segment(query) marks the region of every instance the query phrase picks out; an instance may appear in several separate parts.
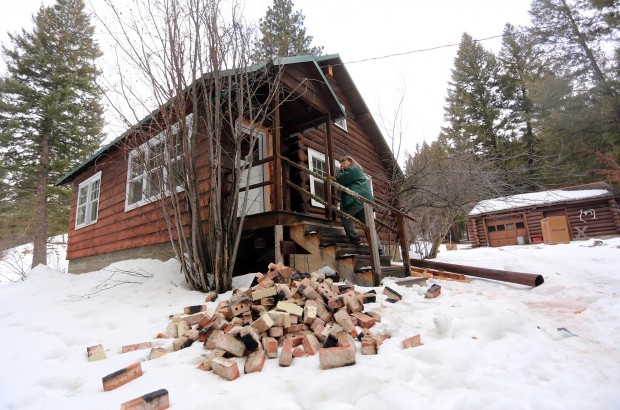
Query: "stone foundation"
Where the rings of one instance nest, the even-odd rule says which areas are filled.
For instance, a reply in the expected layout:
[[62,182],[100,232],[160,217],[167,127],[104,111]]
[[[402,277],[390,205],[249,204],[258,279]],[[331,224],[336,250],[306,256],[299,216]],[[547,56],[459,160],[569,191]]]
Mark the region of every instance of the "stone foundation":
[[68,267],[68,272],[76,274],[100,270],[115,262],[134,259],[158,259],[163,261],[167,261],[175,255],[169,243],[155,245],[138,247],[119,251],[84,257],[70,260]]

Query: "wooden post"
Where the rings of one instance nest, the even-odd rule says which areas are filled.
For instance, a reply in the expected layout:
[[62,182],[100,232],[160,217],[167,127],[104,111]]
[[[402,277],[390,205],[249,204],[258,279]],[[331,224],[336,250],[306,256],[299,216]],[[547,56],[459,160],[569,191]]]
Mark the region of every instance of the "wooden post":
[[281,211],[283,208],[283,183],[282,174],[281,151],[280,110],[280,103],[279,96],[275,96],[274,103],[275,118],[273,127],[274,143],[273,149],[274,155],[274,193],[275,199],[274,203],[275,207],[275,211]]
[[372,269],[373,269],[373,286],[379,286],[381,278],[381,273],[380,258],[377,246],[379,242],[376,230],[372,206],[364,201],[364,214],[367,228],[366,229],[366,237],[367,237]]
[[[325,195],[325,199],[328,204],[333,205],[332,196],[332,190],[330,176],[334,175],[333,170],[334,165],[332,147],[331,124],[331,117],[328,112],[326,117],[325,132],[324,145],[325,143],[326,151],[325,155],[326,157],[326,183],[324,189]],[[325,206],[325,215],[326,219],[331,220],[334,213],[331,210],[330,206]]]
[[397,213],[396,217],[397,219],[397,225],[400,235],[401,253],[403,264],[407,269],[407,271],[411,276],[410,262],[410,258],[409,247],[410,245],[408,233],[407,226],[403,216],[401,213]]
[[283,259],[282,249],[281,245],[284,238],[283,231],[283,225],[274,225],[274,239],[275,243],[274,252],[275,263],[279,262],[284,263],[284,257]]

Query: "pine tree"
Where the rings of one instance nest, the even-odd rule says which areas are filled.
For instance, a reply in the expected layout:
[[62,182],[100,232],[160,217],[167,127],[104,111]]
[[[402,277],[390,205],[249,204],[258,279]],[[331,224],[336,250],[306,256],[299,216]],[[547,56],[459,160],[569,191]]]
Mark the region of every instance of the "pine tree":
[[259,62],[267,61],[276,57],[284,57],[309,54],[314,55],[319,55],[323,52],[323,47],[315,47],[311,46],[313,37],[306,34],[306,29],[304,26],[305,17],[301,11],[293,11],[293,4],[292,0],[274,0],[273,6],[269,7],[264,18],[260,20],[259,25],[262,37],[255,44],[255,50],[252,61]]
[[503,127],[506,121],[501,116],[502,98],[498,81],[498,65],[494,55],[486,50],[468,34],[464,32],[455,60],[447,96],[444,117],[448,125],[442,129],[441,139],[460,150],[465,150],[482,156],[493,157],[499,154]]
[[34,26],[31,32],[24,30],[19,34],[8,34],[14,48],[2,47],[8,72],[0,81],[0,152],[12,182],[13,200],[23,211],[31,212],[34,244],[33,265],[46,264],[46,239],[49,233],[48,227],[53,226],[58,229],[57,214],[64,220],[62,224],[66,227],[68,211],[68,191],[52,187],[55,180],[79,163],[101,143],[103,122],[99,90],[95,81],[99,73],[94,61],[102,54],[93,37],[94,29],[85,10],[83,0],[58,0],[54,6],[40,8],[33,20]]
[[[615,130],[617,144],[620,143],[620,76],[618,39],[620,34],[620,17],[618,17],[618,0],[533,0],[530,11],[535,35],[541,47],[555,65],[556,71],[572,81],[575,93],[590,94],[593,99],[592,103],[600,105],[599,111],[608,111],[606,123]],[[608,50],[613,48],[616,59]]]
[[525,157],[525,166],[528,176],[526,183],[531,191],[537,190],[536,184],[540,177],[543,158],[539,133],[535,123],[536,108],[531,94],[537,83],[546,76],[551,74],[544,64],[542,52],[536,48],[533,38],[525,31],[518,31],[514,26],[507,24],[504,30],[501,50],[498,55],[498,59],[500,66],[500,82],[503,95],[506,117],[506,131],[515,142],[514,147],[516,151],[514,157],[517,167]]

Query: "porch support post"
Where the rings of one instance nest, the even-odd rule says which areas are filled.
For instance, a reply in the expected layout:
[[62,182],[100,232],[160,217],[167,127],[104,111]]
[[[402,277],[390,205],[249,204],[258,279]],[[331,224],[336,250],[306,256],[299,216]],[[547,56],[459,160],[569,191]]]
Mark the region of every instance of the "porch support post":
[[281,135],[280,112],[280,100],[279,95],[276,95],[274,101],[274,111],[275,113],[273,139],[274,164],[273,169],[274,172],[273,176],[274,180],[274,204],[275,208],[274,210],[279,211],[283,210],[283,189],[281,151]]
[[[328,113],[326,117],[325,131],[325,144],[326,150],[325,154],[326,158],[326,181],[325,188],[326,202],[331,205],[335,205],[335,201],[332,200],[333,194],[331,183],[331,176],[335,174],[335,164],[333,156],[333,145],[331,127],[332,123],[330,114]],[[325,216],[327,220],[335,219],[336,214],[332,211],[330,207],[326,205],[325,210]]]
[[364,201],[364,211],[366,226],[366,239],[367,237],[370,256],[371,266],[373,270],[373,286],[379,286],[381,278],[381,273],[380,258],[377,245],[379,242],[377,233],[375,228],[375,224],[372,206]]
[[410,255],[409,248],[410,244],[407,226],[406,222],[402,214],[398,213],[396,215],[397,222],[397,226],[400,233],[401,253],[403,264],[407,269],[408,276],[412,275],[411,274],[410,263]]
[[282,242],[284,238],[283,231],[283,225],[274,225],[274,239],[275,243],[274,252],[275,263],[280,263],[278,262],[284,263],[284,260],[282,250]]

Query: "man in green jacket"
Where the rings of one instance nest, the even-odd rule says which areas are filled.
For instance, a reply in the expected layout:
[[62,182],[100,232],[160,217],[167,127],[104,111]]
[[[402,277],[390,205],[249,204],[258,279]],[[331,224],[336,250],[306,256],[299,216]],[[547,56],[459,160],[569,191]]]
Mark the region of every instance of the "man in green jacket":
[[[345,155],[340,162],[340,169],[336,175],[336,181],[354,192],[367,199],[374,201],[369,182],[363,171],[362,167],[350,156]],[[340,209],[348,214],[353,216],[364,224],[366,223],[362,201],[344,192],[341,192]],[[349,219],[341,217],[342,224],[350,243],[360,244],[361,239],[355,228],[354,223]]]

